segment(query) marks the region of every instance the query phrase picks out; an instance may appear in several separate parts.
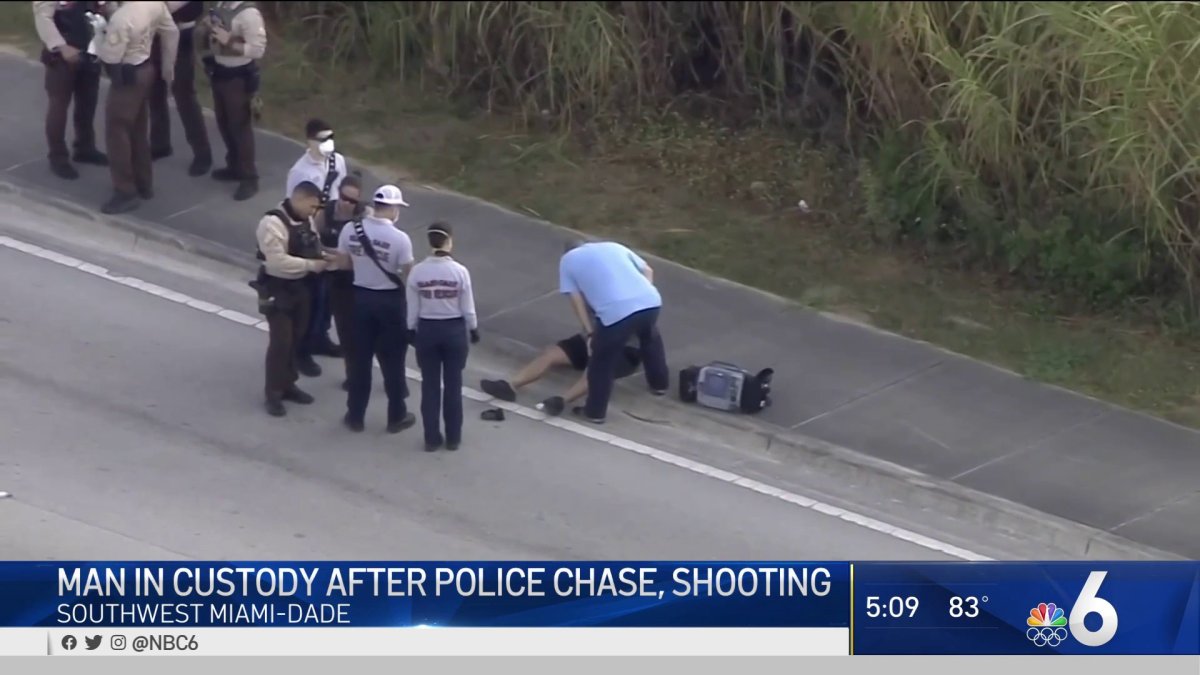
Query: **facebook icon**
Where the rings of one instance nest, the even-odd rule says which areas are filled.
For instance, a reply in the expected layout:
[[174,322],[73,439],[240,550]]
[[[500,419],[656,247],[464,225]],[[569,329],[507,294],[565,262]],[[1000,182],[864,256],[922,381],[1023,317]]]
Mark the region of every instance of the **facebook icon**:
[[71,635],[67,635],[62,638],[61,643],[62,647],[67,650],[72,650],[76,647],[77,643],[76,638]]

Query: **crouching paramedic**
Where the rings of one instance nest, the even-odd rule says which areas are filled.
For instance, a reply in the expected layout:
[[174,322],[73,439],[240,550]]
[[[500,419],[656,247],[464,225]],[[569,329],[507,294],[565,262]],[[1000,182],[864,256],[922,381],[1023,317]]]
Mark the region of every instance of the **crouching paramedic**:
[[259,294],[260,311],[266,318],[270,330],[265,366],[266,411],[276,417],[285,415],[284,400],[305,405],[313,402],[313,397],[297,387],[296,343],[308,326],[311,300],[309,276],[326,270],[332,256],[323,252],[311,219],[320,206],[321,190],[311,182],[302,182],[295,187],[289,197],[262,217],[257,227],[258,257],[263,262],[254,285]]

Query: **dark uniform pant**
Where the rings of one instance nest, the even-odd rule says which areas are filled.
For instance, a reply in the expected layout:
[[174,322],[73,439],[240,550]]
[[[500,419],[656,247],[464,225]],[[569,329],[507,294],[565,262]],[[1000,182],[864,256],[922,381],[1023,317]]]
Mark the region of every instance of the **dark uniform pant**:
[[68,110],[73,102],[74,141],[73,146],[76,151],[96,150],[96,139],[94,123],[98,103],[101,74],[99,64],[87,62],[85,54],[81,54],[79,60],[73,64],[54,54],[43,52],[42,59],[45,66],[44,84],[48,99],[45,123],[45,130],[49,159],[53,162],[67,161],[69,157],[65,136],[68,117]]
[[342,350],[345,367],[346,379],[349,380],[355,351],[354,328],[354,288],[351,282],[335,279],[330,282],[329,295],[329,307]]
[[148,132],[148,100],[150,91],[157,76],[156,69],[149,60],[135,67],[118,66],[131,72],[130,80],[119,84],[114,81],[109,90],[106,103],[106,142],[114,191],[129,196],[152,189],[152,171]]
[[605,419],[613,388],[617,364],[622,360],[625,346],[636,336],[638,342],[647,382],[652,390],[665,391],[669,386],[669,374],[662,337],[657,328],[657,322],[660,312],[658,307],[634,313],[610,326],[599,325],[592,339],[592,351],[587,370],[588,391],[585,407],[586,416],[593,419]]
[[328,339],[328,331],[331,325],[331,312],[329,304],[330,282],[330,274],[322,274],[314,277],[311,289],[312,295],[312,304],[310,321],[302,341],[299,346],[299,354],[303,357],[312,357]]
[[218,66],[212,76],[214,110],[218,128],[226,149],[226,167],[232,170],[240,180],[253,180],[258,178],[256,167],[255,142],[253,127],[252,100],[255,93],[254,74],[255,63],[243,68],[225,69]]
[[[196,70],[194,52],[194,28],[180,30],[174,80],[170,86],[160,78],[155,81],[150,96],[150,146],[153,151],[165,151],[171,148],[171,120],[168,102],[168,87],[174,100],[185,134],[186,139],[196,158],[211,159],[211,151],[204,119],[196,90]],[[157,39],[153,43],[152,60],[156,65],[160,63],[160,45]]]
[[350,420],[362,423],[369,402],[372,379],[372,363],[377,356],[381,367],[388,404],[388,423],[401,421],[407,413],[406,398],[408,394],[405,373],[405,361],[408,347],[405,291],[401,289],[384,291],[378,291],[355,287],[353,330],[356,347],[351,367],[347,408]]
[[[418,323],[415,346],[416,355],[422,378],[421,414],[426,444],[440,444],[443,440],[451,445],[461,442],[463,419],[462,390],[463,382],[463,371],[466,365],[469,350],[467,326],[462,318],[442,320],[421,319]],[[441,434],[441,421],[438,417],[444,417],[445,437]]]
[[268,400],[280,400],[285,393],[295,386],[299,376],[296,366],[296,355],[295,346],[309,320],[310,304],[307,280],[289,280],[267,277],[266,285],[268,293],[275,298],[273,307],[267,310],[266,315],[269,331],[269,339],[265,365],[266,377],[265,394]]

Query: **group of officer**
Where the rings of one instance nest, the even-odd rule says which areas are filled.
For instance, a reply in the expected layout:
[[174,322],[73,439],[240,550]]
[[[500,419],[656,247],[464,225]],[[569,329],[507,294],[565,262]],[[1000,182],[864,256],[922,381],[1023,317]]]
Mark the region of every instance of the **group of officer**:
[[[114,192],[101,211],[113,215],[130,211],[154,196],[152,161],[172,155],[168,90],[173,98],[194,157],[187,172],[195,177],[209,173],[214,161],[196,90],[197,52],[211,85],[217,125],[226,149],[225,165],[211,172],[213,179],[238,183],[232,198],[247,201],[259,191],[253,128],[254,104],[259,84],[259,61],[265,54],[266,34],[264,18],[254,2],[215,2],[207,13],[203,2],[59,2],[32,2],[36,29],[44,47],[42,54],[48,100],[45,129],[51,171],[64,180],[80,176],[73,163],[109,166]],[[111,80],[105,107],[105,142],[107,155],[97,147],[94,121],[102,73]],[[74,151],[68,154],[66,140],[67,112],[73,103]]]
[[[470,271],[452,257],[453,233],[449,223],[435,222],[426,229],[430,255],[417,264],[409,236],[397,225],[408,203],[396,185],[379,186],[368,205],[363,198],[361,174],[349,172],[344,156],[336,151],[332,126],[316,118],[306,125],[307,149],[289,171],[283,200],[260,219],[256,232],[260,269],[254,285],[270,331],[265,366],[265,407],[270,416],[286,416],[285,402],[310,405],[315,399],[297,385],[300,376],[319,377],[316,354],[344,359],[347,404],[343,424],[352,431],[363,432],[375,360],[380,364],[388,401],[387,432],[398,433],[415,425],[416,417],[407,410],[406,354],[413,345],[422,375],[420,407],[426,451],[457,450],[463,440],[462,378],[470,346],[480,340]],[[206,15],[203,2],[32,2],[37,30],[42,40],[47,95],[46,133],[51,171],[65,179],[78,178],[74,163],[109,166],[114,192],[102,212],[125,213],[153,196],[151,161],[172,155],[167,92],[173,96],[193,157],[188,173],[198,177],[210,171],[214,159],[194,86],[197,50],[211,84],[217,122],[226,150],[225,165],[210,173],[217,180],[238,182],[234,200],[248,200],[259,191],[252,124],[266,37],[263,17],[253,2],[216,2]],[[580,381],[567,401],[587,395],[586,405],[572,409],[577,418],[603,423],[615,376],[630,374],[624,364],[630,341],[638,341],[637,355],[654,394],[666,393],[668,377],[665,350],[656,326],[662,301],[647,263],[621,244],[602,242],[570,246],[560,261],[560,291],[569,297],[582,329],[575,361],[586,363],[586,385]],[[107,156],[97,148],[94,124],[102,70],[111,81],[106,104],[105,132]],[[485,390],[501,389],[500,398],[515,400],[515,390],[506,381],[485,382]],[[75,136],[71,153],[66,144],[67,112],[72,103]],[[332,322],[341,344],[328,338]]]
[[[337,152],[333,128],[317,118],[306,124],[307,148],[288,173],[284,200],[260,219],[257,234],[261,267],[254,285],[259,293],[260,310],[267,318],[269,336],[266,364],[265,408],[272,417],[286,415],[285,402],[309,404],[315,399],[297,386],[300,375],[315,377],[322,374],[312,355],[340,356],[345,363],[347,402],[342,424],[354,432],[362,432],[371,392],[373,364],[379,362],[387,398],[387,432],[398,433],[416,425],[416,417],[407,409],[406,355],[413,345],[422,374],[421,412],[426,451],[457,450],[462,442],[462,379],[470,344],[480,340],[469,271],[450,256],[453,245],[451,226],[440,222],[429,226],[427,234],[431,255],[416,263],[411,238],[397,225],[408,203],[397,185],[382,185],[364,204],[360,173],[349,173],[344,156]],[[339,345],[328,338],[331,319],[338,333]]]

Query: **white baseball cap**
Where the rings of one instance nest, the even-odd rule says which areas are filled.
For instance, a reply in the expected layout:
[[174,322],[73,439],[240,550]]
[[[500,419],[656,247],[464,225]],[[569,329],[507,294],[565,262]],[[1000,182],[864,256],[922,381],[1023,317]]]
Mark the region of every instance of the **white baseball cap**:
[[410,205],[404,199],[403,195],[400,189],[394,185],[389,184],[381,187],[374,193],[374,202],[389,205],[397,205],[407,207]]

